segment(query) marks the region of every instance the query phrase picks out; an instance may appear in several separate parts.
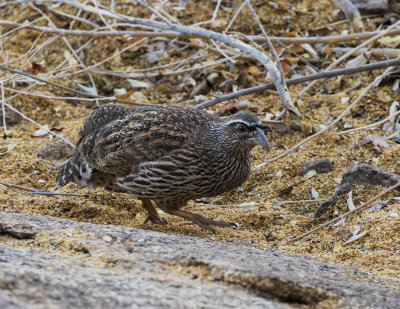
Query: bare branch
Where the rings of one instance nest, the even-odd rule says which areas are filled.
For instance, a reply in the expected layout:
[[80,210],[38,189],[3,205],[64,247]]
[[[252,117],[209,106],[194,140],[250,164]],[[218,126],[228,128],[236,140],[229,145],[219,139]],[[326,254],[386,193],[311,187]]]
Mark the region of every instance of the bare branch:
[[[366,71],[370,71],[400,65],[400,59],[391,59],[393,60],[388,60],[365,65],[360,66],[352,68],[339,69],[328,71],[321,72],[314,74],[292,79],[286,81],[287,85],[292,85],[302,83],[309,81],[343,75],[348,75]],[[274,83],[268,83],[262,85],[249,88],[243,89],[239,91],[227,94],[228,95],[219,96],[215,98],[197,105],[193,107],[197,109],[202,109],[210,107],[221,102],[236,98],[253,93],[260,92],[270,89],[275,89]]]
[[[376,82],[382,78],[382,76],[386,76],[394,67],[389,67],[381,75],[376,77],[373,82],[372,82],[366,87],[364,89],[360,95],[345,109],[339,116],[326,127],[322,130],[308,137],[297,144],[291,148],[279,155],[271,159],[264,161],[263,163],[256,166],[258,168],[262,167],[285,156],[298,148],[309,141],[331,129],[354,107],[358,104],[361,99],[365,96],[372,87],[374,87]],[[398,60],[400,59],[395,59]]]
[[108,99],[111,101],[119,102],[134,105],[141,105],[145,106],[150,104],[142,103],[138,103],[130,101],[125,100],[121,100],[114,97],[108,97],[97,95],[93,95],[86,92],[81,91],[66,87],[46,80],[42,79],[31,74],[27,73],[14,69],[8,67],[0,64],[0,69],[6,70],[16,74],[19,74],[33,79],[53,86],[70,92],[94,98],[104,99]]
[[[277,54],[274,47],[271,42],[262,25],[257,15],[249,1],[250,0],[245,0],[246,4],[253,16],[256,21],[266,40],[275,60],[276,64],[277,65],[271,69],[276,69],[279,71],[275,73],[279,76],[280,80],[285,91],[282,95],[281,93],[281,99],[283,95],[287,98],[284,99],[289,101],[287,102],[291,102],[291,100],[285,79],[283,70]],[[300,112],[294,114],[300,116]],[[275,80],[274,81],[276,84]],[[278,91],[279,93],[279,88]]]
[[[292,112],[297,115],[301,116],[299,112],[292,102],[288,90],[279,74],[277,74],[278,71],[274,62],[269,59],[265,54],[250,46],[244,42],[237,39],[233,39],[222,34],[214,31],[182,25],[164,23],[148,19],[132,17],[110,11],[107,8],[101,9],[100,8],[82,4],[76,1],[54,0],[50,0],[47,2],[61,3],[65,3],[88,12],[112,18],[126,22],[158,29],[166,31],[172,31],[192,36],[197,35],[206,39],[215,39],[247,53],[262,64],[269,72],[275,84],[285,109]],[[23,2],[44,2],[41,0],[27,0]]]
[[144,31],[125,31],[109,30],[105,31],[87,30],[70,30],[59,28],[55,28],[40,26],[29,24],[23,24],[2,20],[0,20],[0,25],[7,26],[11,28],[15,28],[18,30],[27,29],[31,29],[51,34],[59,34],[65,36],[70,35],[79,36],[102,37],[121,36],[144,37],[189,37],[186,35],[182,36],[175,32],[166,32]]
[[[31,24],[22,24],[5,20],[0,20],[0,25],[6,26],[12,28],[18,28],[15,30],[26,29],[31,29],[48,33],[64,35],[87,36],[93,37],[116,36],[149,37],[182,38],[199,38],[203,36],[182,34],[176,32],[170,31],[157,32],[153,31],[130,31],[116,30],[112,31],[88,30],[70,30],[59,28],[54,29],[49,27],[36,26]],[[386,30],[380,30],[378,31],[372,31],[342,35],[322,36],[298,37],[278,37],[272,36],[268,38],[273,42],[280,42],[284,44],[327,44],[366,40],[383,32]],[[265,38],[264,35],[253,35],[245,36],[240,34],[236,34],[247,43],[250,40],[259,43],[265,42]],[[384,34],[384,36],[395,35],[400,34],[400,29],[396,29]],[[131,24],[127,24],[125,25],[136,26]],[[8,35],[6,33],[1,36]]]
[[[400,24],[400,21],[397,21],[396,23],[392,25],[384,31],[371,38],[364,42],[359,45],[345,54],[328,66],[328,68],[324,71],[328,71],[333,69],[334,68],[343,61],[352,55],[357,51],[373,42],[382,37]],[[314,82],[311,82],[308,86],[301,90],[300,92],[295,99],[295,102],[304,93],[314,85]]]
[[[54,29],[49,27],[38,26],[30,24],[22,24],[4,20],[0,20],[0,25],[6,26],[12,28],[18,28],[15,30],[26,29],[31,29],[42,32],[53,34],[81,36],[100,37],[122,36],[143,37],[155,37],[178,38],[199,38],[203,36],[193,34],[193,35],[182,34],[171,31],[164,31],[160,32],[152,31],[121,31],[79,30],[70,30],[59,28]],[[311,37],[269,37],[272,42],[280,42],[284,44],[330,44],[342,42],[348,42],[368,39],[384,32],[386,30],[381,30],[379,31],[375,31],[358,33],[345,35]],[[240,34],[237,34],[240,38],[246,42],[251,41],[261,43],[266,41],[264,35],[245,36]],[[384,36],[395,35],[400,34],[400,29],[396,29],[384,34]],[[7,32],[0,37],[8,35]],[[131,24],[124,24],[126,25],[135,26]]]
[[339,8],[344,12],[349,23],[352,27],[355,32],[359,32],[364,30],[364,28],[360,13],[356,6],[350,1],[348,0],[334,0],[334,1]]

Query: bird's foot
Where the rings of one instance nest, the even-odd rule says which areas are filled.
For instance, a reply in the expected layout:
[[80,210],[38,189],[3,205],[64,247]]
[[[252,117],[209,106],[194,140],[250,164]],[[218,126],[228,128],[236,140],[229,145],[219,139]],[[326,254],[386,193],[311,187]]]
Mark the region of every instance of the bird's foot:
[[238,225],[235,223],[228,222],[216,220],[204,217],[198,214],[194,214],[190,212],[184,210],[176,209],[172,209],[164,207],[163,210],[169,214],[178,216],[191,221],[202,228],[210,231],[215,234],[215,228],[213,227],[220,227],[224,228],[231,227],[238,229]]
[[143,224],[145,224],[150,221],[153,224],[166,225],[168,224],[167,220],[163,219],[161,219],[161,218],[157,216],[158,217],[153,217],[153,216],[149,214],[146,218]]
[[202,228],[210,231],[215,234],[215,228],[213,227],[219,227],[223,228],[234,227],[232,228],[237,229],[239,228],[238,224],[232,222],[228,222],[207,218],[200,215],[195,214],[191,214],[193,215],[191,219],[194,224],[196,224]]
[[165,219],[161,219],[158,214],[157,209],[156,209],[151,201],[147,199],[142,199],[142,203],[143,207],[147,210],[148,215],[145,220],[143,224],[145,224],[149,221],[154,224],[166,225],[167,223],[167,221]]

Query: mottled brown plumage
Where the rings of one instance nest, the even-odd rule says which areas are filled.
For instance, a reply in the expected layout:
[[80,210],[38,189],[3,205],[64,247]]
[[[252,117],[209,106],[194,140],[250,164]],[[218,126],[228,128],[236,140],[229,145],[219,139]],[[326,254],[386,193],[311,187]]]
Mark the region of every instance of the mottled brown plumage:
[[111,191],[120,192],[128,192],[140,198],[149,214],[147,219],[155,223],[163,223],[151,201],[164,211],[190,220],[202,227],[214,231],[213,226],[227,227],[234,224],[210,219],[182,210],[188,200],[219,195],[238,186],[245,181],[250,172],[251,149],[259,142],[264,148],[268,149],[267,141],[261,127],[260,119],[249,113],[237,113],[224,122],[209,113],[188,108],[148,106],[144,107],[127,107],[109,104],[92,112],[85,121],[79,133],[75,154],[62,169],[56,179],[56,187],[61,187],[71,180],[83,186],[94,187],[101,186]]

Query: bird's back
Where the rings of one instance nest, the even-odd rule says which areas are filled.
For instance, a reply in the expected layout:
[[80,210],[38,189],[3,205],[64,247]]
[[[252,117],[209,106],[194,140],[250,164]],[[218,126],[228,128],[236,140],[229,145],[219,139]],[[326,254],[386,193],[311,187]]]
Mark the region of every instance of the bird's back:
[[[126,107],[113,104],[109,104],[95,110],[85,119],[79,134],[75,154],[67,166],[62,169],[56,179],[56,184],[59,188],[72,179],[83,185],[89,185],[97,180],[96,186],[102,183],[98,181],[98,177],[105,178],[107,183],[114,181],[118,177],[138,173],[140,165],[149,162],[156,162],[162,158],[182,148],[189,148],[194,145],[199,149],[209,149],[207,134],[211,125],[220,122],[219,119],[207,113],[188,108],[151,106],[137,107]],[[70,176],[78,173],[78,176]]]
[[104,126],[111,122],[121,118],[125,117],[132,112],[132,108],[124,106],[113,104],[108,104],[92,111],[88,117],[83,121],[83,124],[78,134],[78,140],[77,145],[79,145],[82,139],[87,136],[100,129]]
[[[118,109],[115,118],[107,122],[101,119],[109,118],[109,116],[102,118],[94,116],[88,118],[83,125],[82,134],[76,150],[92,167],[111,174],[123,175],[137,171],[141,163],[158,160],[175,150],[194,142],[199,143],[207,143],[206,139],[202,138],[212,123],[220,121],[211,115],[191,109],[176,107],[167,107],[148,106],[144,107],[137,107]],[[106,105],[104,109],[109,110],[110,105]]]

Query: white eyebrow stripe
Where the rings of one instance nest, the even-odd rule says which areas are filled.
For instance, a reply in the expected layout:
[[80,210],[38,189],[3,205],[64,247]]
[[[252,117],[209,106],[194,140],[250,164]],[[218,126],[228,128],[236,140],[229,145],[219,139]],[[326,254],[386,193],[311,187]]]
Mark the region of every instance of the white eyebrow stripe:
[[262,125],[258,123],[251,123],[244,121],[240,119],[232,119],[225,122],[226,125],[229,125],[233,123],[242,123],[249,127],[257,126],[258,125]]

